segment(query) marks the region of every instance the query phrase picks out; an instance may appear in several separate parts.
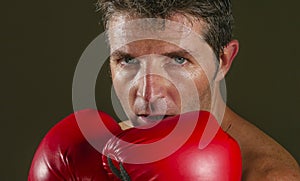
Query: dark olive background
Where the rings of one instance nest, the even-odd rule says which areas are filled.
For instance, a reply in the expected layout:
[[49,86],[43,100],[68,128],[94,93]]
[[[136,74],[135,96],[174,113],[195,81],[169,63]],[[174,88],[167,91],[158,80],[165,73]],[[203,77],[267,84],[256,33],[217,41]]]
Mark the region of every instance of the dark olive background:
[[[26,180],[32,157],[39,143],[48,130],[60,120],[72,112],[72,82],[73,74],[80,56],[89,43],[101,32],[100,17],[95,11],[94,1],[69,1],[63,0],[39,1],[35,0],[29,1],[16,0],[8,2],[2,2],[1,19],[1,92],[0,96],[1,106],[1,157],[0,180]],[[234,110],[270,135],[292,153],[296,159],[300,161],[299,143],[300,129],[299,109],[300,95],[300,62],[298,57],[299,49],[299,1],[293,0],[280,1],[276,0],[258,0],[246,1],[234,0],[233,4],[236,21],[235,30],[235,36],[240,42],[240,51],[227,78],[228,103]],[[109,108],[110,94],[110,81],[107,70],[103,70],[106,80],[98,80],[96,92],[99,108],[110,113],[114,112]]]

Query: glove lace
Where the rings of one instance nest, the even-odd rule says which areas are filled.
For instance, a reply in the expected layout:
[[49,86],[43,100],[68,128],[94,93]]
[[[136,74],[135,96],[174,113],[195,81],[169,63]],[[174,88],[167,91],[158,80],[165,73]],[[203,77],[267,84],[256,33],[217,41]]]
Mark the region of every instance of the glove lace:
[[111,170],[113,174],[123,181],[131,181],[131,180],[128,174],[122,164],[123,163],[119,163],[120,170],[117,169],[113,163],[110,157],[107,157],[108,163],[108,165]]

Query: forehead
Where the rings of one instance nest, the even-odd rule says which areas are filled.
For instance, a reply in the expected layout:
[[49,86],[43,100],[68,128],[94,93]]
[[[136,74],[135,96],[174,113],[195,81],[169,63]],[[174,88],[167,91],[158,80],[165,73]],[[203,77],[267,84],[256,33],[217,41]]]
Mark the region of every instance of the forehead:
[[[134,47],[140,50],[148,50],[152,49],[152,50],[172,48],[179,47],[186,44],[198,46],[196,45],[204,42],[202,35],[204,31],[204,24],[202,21],[194,19],[193,18],[178,14],[171,17],[167,19],[155,18],[136,18],[129,16],[125,14],[119,14],[112,17],[108,25],[107,33],[111,51],[113,51],[122,47]],[[187,47],[183,48],[186,49]]]
[[148,39],[150,40],[145,39],[147,40],[142,40],[131,42],[111,52],[111,55],[115,55],[119,56],[125,53],[126,54],[131,55],[129,56],[137,57],[150,54],[155,54],[160,55],[175,52],[187,53],[192,52],[184,49],[183,48],[171,43],[159,40],[154,40]]

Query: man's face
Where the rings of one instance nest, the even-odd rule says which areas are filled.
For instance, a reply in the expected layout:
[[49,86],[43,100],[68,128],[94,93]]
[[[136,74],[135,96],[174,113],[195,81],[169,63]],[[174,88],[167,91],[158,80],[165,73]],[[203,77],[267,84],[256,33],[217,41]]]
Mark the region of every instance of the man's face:
[[[175,15],[171,18],[172,22],[164,25],[158,28],[152,28],[158,24],[156,23],[149,28],[140,28],[141,23],[132,23],[133,18],[123,15],[119,15],[110,21],[108,33],[111,51],[110,64],[114,88],[125,112],[134,125],[143,125],[160,120],[164,118],[195,110],[209,110],[211,103],[211,85],[217,70],[216,63],[216,59],[212,50],[200,37],[203,31],[203,27],[201,21],[194,21],[192,25],[189,20],[184,16],[180,15]],[[192,31],[198,35],[193,35]]]

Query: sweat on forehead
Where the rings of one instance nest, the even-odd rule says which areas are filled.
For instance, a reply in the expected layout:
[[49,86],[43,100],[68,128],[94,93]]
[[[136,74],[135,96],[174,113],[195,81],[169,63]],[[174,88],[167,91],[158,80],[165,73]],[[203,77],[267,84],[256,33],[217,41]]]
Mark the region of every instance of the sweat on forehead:
[[195,19],[200,19],[205,23],[206,27],[206,31],[202,34],[207,43],[212,47],[217,57],[222,53],[224,47],[231,41],[232,37],[232,26],[234,21],[232,14],[231,0],[160,0],[113,0],[115,1],[107,0],[98,0],[98,9],[102,12],[104,25],[108,28],[108,22],[110,22],[115,15],[115,17],[121,14],[126,14],[131,17],[148,18],[164,18],[168,19],[176,14],[180,14],[184,16],[193,17],[191,22],[195,22]]
[[203,26],[201,22],[194,22],[192,25],[187,18],[181,15],[175,15],[173,19],[150,18],[146,18],[140,19],[130,18],[124,15],[122,16],[120,15],[112,20],[108,29],[107,28],[107,33],[109,40],[110,45],[115,46],[118,44],[122,44],[123,45],[135,41],[139,40],[148,39],[160,40],[173,43],[174,44],[182,44],[182,42],[191,41],[188,43],[194,43],[196,46],[195,41],[199,41],[204,42],[204,38],[202,36]]

